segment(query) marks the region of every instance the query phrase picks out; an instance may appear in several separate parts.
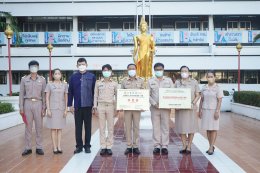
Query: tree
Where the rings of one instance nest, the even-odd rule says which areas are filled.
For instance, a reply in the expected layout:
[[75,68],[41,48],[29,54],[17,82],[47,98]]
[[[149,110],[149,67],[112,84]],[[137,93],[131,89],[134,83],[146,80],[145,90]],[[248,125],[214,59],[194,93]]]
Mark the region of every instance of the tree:
[[254,38],[254,42],[253,40],[254,44],[259,38],[260,40],[260,34],[257,34]]
[[21,42],[18,40],[20,40],[19,31],[20,31],[18,26],[18,22],[17,18],[11,15],[11,13],[3,11],[0,11],[0,31],[5,31],[5,30],[8,24],[10,26],[13,31],[16,34],[17,38],[16,36],[17,40],[16,43],[17,43]]

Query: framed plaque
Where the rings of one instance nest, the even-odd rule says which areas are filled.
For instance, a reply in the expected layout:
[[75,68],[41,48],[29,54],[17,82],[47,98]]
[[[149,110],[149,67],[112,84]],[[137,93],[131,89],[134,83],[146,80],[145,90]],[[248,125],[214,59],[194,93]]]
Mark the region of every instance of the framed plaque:
[[117,92],[117,110],[149,110],[150,105],[149,100],[149,90],[145,89],[118,89]]
[[172,109],[170,108],[185,109],[191,109],[191,89],[187,88],[160,88],[159,91],[159,108],[165,108]]

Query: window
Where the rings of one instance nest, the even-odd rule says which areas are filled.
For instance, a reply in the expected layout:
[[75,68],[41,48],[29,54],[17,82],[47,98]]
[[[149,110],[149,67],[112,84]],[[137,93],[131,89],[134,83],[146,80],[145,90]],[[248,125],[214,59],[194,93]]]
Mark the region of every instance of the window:
[[110,23],[108,22],[97,22],[96,25],[96,30],[99,31],[109,31],[110,27]]
[[240,21],[240,30],[251,30],[251,21]]
[[7,73],[3,71],[1,72],[0,73],[0,84],[7,84]]
[[175,24],[175,29],[178,30],[189,30],[189,22],[187,21],[176,21]]
[[227,24],[227,30],[238,30],[238,21],[228,21]]
[[208,22],[207,21],[203,21],[202,24],[202,29],[201,30],[206,31],[210,30],[208,28]]
[[201,27],[200,24],[200,22],[198,21],[191,21],[190,24],[190,30],[193,31],[199,31]]
[[134,22],[124,22],[123,25],[123,30],[135,30],[135,26]]
[[245,71],[245,84],[257,84],[258,80],[257,82],[257,74],[258,76],[257,71]]
[[71,31],[72,29],[72,23],[70,22],[60,22],[59,32],[60,31],[62,32],[67,31]]

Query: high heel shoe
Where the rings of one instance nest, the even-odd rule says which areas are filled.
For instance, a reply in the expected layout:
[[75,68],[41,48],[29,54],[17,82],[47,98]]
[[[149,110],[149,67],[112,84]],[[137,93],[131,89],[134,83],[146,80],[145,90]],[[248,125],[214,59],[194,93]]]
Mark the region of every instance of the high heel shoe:
[[186,154],[191,154],[191,148],[189,151],[186,147]]
[[186,153],[187,147],[186,148],[179,151],[180,154],[182,154]]
[[57,151],[53,150],[54,155],[55,154],[58,154],[58,149]]
[[[215,148],[213,145],[213,153],[215,149]],[[208,150],[205,152],[208,153],[210,151]]]
[[60,155],[61,153],[62,155],[63,151],[58,149],[57,151]]

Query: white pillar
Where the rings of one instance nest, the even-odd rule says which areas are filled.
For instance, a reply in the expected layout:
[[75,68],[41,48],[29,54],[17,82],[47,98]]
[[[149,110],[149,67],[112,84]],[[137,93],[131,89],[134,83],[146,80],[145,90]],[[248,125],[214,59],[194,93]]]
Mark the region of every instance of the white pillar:
[[72,37],[72,44],[73,44],[71,48],[71,54],[74,55],[76,54],[76,51],[79,38],[78,37],[78,18],[77,16],[73,16],[73,22]]
[[213,15],[209,15],[208,18],[208,26],[209,34],[208,32],[209,36],[209,50],[210,48],[209,52],[213,54],[214,52],[214,48],[215,46],[213,45],[214,41],[214,26]]

